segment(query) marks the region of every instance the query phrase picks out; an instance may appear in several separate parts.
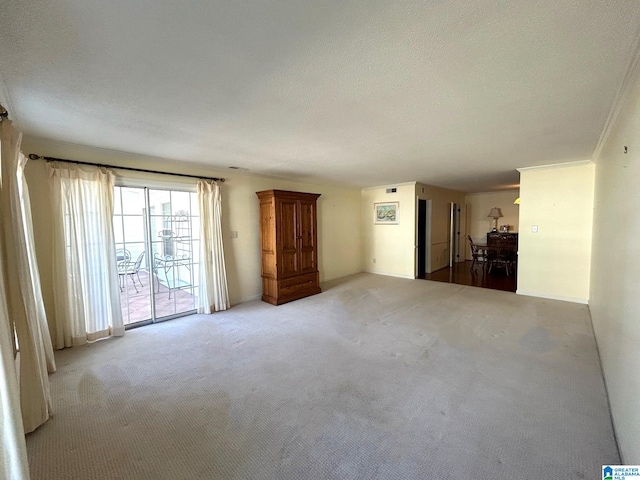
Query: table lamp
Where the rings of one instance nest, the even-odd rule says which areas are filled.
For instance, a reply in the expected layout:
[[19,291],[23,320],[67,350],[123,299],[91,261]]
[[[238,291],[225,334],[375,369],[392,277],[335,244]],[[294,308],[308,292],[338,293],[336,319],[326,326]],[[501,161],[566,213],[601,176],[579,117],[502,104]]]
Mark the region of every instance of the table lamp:
[[503,216],[500,208],[496,207],[493,207],[490,211],[487,217],[493,218],[492,219],[492,232],[496,232],[497,230],[497,219]]

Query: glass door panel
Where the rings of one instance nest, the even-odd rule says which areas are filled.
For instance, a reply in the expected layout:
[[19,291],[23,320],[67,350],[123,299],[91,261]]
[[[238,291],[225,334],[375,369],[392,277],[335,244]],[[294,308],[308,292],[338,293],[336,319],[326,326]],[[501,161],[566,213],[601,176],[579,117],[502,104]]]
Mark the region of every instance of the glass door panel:
[[199,236],[198,210],[191,207],[197,204],[197,195],[193,192],[158,190],[149,189],[149,202],[151,233],[151,246],[153,257],[155,284],[154,293],[156,310],[154,315],[158,319],[191,312],[197,308],[198,278],[196,269],[198,260]]
[[125,325],[148,321],[152,319],[152,308],[150,294],[151,277],[146,246],[147,240],[146,217],[146,193],[144,188],[135,188],[115,187],[114,194],[114,200],[115,204],[113,222],[116,246],[116,259],[118,266],[118,279],[120,290],[122,311]]

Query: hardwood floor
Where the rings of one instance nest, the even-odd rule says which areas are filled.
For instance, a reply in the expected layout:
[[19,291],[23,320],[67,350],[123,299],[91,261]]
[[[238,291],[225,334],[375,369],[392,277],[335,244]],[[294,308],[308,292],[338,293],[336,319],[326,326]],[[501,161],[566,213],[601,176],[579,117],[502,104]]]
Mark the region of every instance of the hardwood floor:
[[456,264],[451,268],[445,268],[429,274],[425,274],[424,279],[428,280],[472,286],[507,291],[516,292],[517,271],[512,271],[508,276],[503,269],[495,269],[488,273],[484,271],[482,264],[476,266],[473,272],[471,270],[472,261],[464,261]]

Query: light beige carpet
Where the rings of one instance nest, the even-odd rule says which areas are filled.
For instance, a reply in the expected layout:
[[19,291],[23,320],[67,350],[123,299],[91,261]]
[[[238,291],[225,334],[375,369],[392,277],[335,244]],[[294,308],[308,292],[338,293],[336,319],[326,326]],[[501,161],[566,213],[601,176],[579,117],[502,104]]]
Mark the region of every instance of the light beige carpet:
[[322,294],[274,308],[256,300],[210,316],[196,315],[130,331],[124,337],[57,352],[58,372],[50,376],[55,416],[27,439],[32,479],[424,479],[486,479],[599,478],[601,465],[619,461],[587,306],[518,296],[511,293],[440,283],[362,274],[327,283]]

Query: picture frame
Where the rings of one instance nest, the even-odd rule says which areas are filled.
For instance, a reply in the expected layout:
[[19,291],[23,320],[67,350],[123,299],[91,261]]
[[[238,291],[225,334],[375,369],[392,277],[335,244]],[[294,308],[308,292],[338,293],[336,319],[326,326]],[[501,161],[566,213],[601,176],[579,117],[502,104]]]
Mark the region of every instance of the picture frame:
[[382,202],[380,203],[374,203],[374,224],[379,225],[395,225],[399,224],[399,202]]

